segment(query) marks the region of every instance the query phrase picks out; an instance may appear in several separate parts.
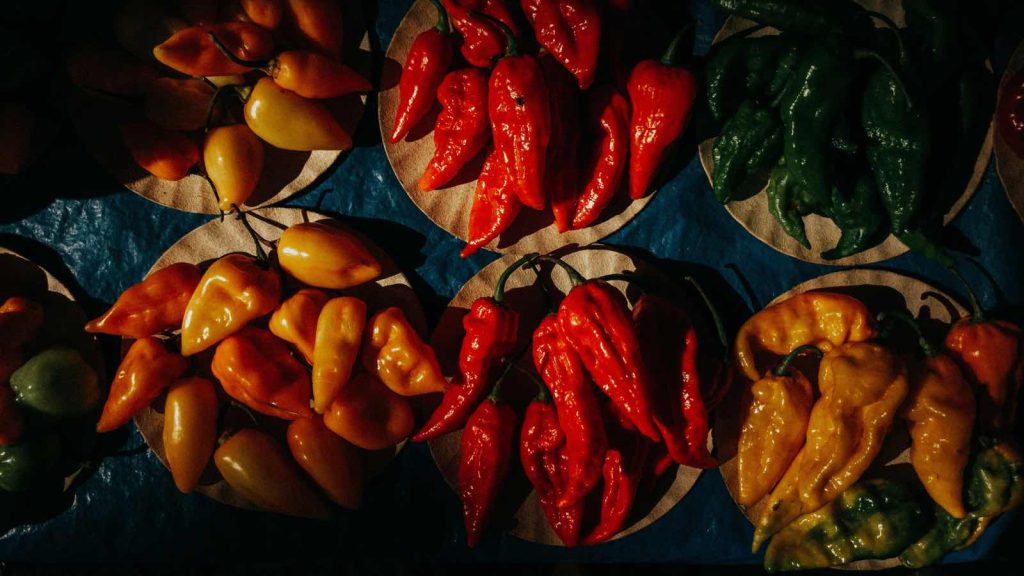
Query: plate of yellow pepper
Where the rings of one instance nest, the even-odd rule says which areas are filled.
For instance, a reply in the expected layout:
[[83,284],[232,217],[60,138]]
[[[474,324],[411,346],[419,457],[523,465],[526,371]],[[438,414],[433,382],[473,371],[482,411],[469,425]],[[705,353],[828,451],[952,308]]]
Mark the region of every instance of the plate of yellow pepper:
[[1021,375],[1021,329],[1004,321],[987,319],[975,302],[971,313],[926,283],[885,270],[849,270],[824,276],[795,287],[749,319],[737,333],[732,360],[737,374],[732,393],[719,412],[714,433],[723,476],[732,497],[755,526],[752,551],[765,547],[764,567],[771,571],[847,566],[858,569],[875,569],[902,565],[916,569],[939,561],[949,552],[970,545],[995,517],[1018,506],[1024,497],[1024,461],[1009,436]]
[[211,221],[182,238],[161,257],[144,280],[124,292],[107,312],[87,324],[88,331],[124,337],[124,355],[97,426],[100,433],[116,429],[133,419],[153,451],[170,470],[177,488],[185,493],[195,490],[227,504],[303,517],[324,518],[332,514],[328,501],[346,508],[358,508],[365,480],[391,460],[414,428],[414,396],[443,388],[444,380],[423,377],[436,358],[421,338],[425,323],[417,300],[405,277],[381,249],[340,223],[303,210],[278,208],[255,211],[221,221]]

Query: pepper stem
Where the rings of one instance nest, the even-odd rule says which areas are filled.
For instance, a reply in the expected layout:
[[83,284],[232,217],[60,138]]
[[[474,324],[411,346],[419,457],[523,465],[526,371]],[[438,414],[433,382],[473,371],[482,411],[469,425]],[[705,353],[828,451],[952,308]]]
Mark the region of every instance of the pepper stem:
[[879,314],[878,319],[879,323],[883,323],[892,319],[901,322],[911,328],[918,338],[918,344],[926,357],[932,357],[938,355],[939,351],[924,335],[918,322],[906,312],[901,310],[894,310]]
[[693,27],[692,20],[682,27],[676,34],[671,41],[660,59],[660,63],[666,66],[677,66],[680,59],[681,47],[685,36]]
[[773,376],[781,377],[788,376],[791,363],[799,356],[805,352],[810,352],[819,359],[823,354],[820,348],[812,344],[807,344],[798,347],[790,352],[776,367],[772,372]]
[[547,254],[536,257],[536,260],[551,262],[561,267],[569,276],[572,286],[575,287],[583,284],[586,280],[576,269],[558,257],[548,254]]
[[720,314],[717,308],[704,290],[702,286],[694,277],[688,275],[683,277],[684,281],[690,284],[696,291],[703,301],[712,319],[717,334],[726,355],[730,349],[730,342],[723,322]]
[[513,31],[502,21],[488,14],[478,11],[470,11],[473,16],[484,19],[490,22],[498,28],[506,38],[506,51],[503,57],[514,56],[519,54],[518,42]]
[[501,401],[501,385],[515,364],[512,362],[508,361],[498,378],[492,387],[490,392],[487,397],[488,400],[496,404]]
[[513,362],[510,362],[510,365],[533,382],[537,388],[537,394],[534,398],[535,401],[546,403],[550,401],[551,399],[550,393],[545,383],[535,374],[531,371],[524,368]]
[[238,57],[229,50],[219,39],[214,32],[208,32],[208,35],[218,50],[227,58],[232,62],[240,66],[252,68],[264,69],[270,64],[270,60],[245,60]]
[[907,56],[905,45],[903,41],[902,34],[897,24],[888,16],[880,12],[870,10],[866,12],[868,16],[879,20],[885,24],[889,30],[890,30],[895,34],[899,49],[901,62],[904,62]]
[[647,292],[651,291],[651,287],[647,281],[634,271],[621,271],[623,272],[604,275],[598,278],[599,280],[608,281],[624,281],[638,288],[643,292]]
[[527,265],[539,255],[538,253],[531,253],[525,255],[518,259],[506,268],[499,277],[494,289],[493,299],[496,303],[500,304],[504,303],[505,287],[508,279],[513,272]]
[[439,0],[431,0],[431,2],[438,11],[438,19],[435,28],[440,32],[444,34],[451,34],[451,29],[447,13],[443,6]]
[[975,293],[971,286],[963,275],[953,266],[948,268],[951,274],[953,274],[963,286],[968,295],[969,300],[971,307],[971,323],[978,323],[986,321],[985,314]]
[[253,241],[255,246],[255,257],[259,263],[266,263],[268,260],[268,256],[262,245],[262,239],[251,225],[245,213],[236,206],[235,206],[238,216],[238,218],[241,222]]

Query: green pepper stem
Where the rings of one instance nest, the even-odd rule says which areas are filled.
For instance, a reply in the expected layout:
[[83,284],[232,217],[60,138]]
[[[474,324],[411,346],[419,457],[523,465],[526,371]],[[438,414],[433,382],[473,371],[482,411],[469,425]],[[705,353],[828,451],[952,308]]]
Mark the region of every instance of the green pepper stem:
[[868,16],[879,20],[885,24],[889,30],[890,30],[895,34],[899,49],[901,62],[906,61],[907,53],[901,32],[897,24],[888,16],[880,12],[867,10],[866,12]]
[[558,257],[548,254],[547,254],[536,257],[536,260],[550,262],[558,265],[568,274],[573,288],[582,284],[587,281],[576,269]]
[[500,304],[504,303],[505,287],[508,279],[513,272],[529,264],[532,260],[536,259],[539,255],[538,253],[531,253],[525,255],[518,259],[507,267],[498,278],[493,295],[493,299],[496,303]]
[[776,367],[772,372],[773,376],[781,377],[788,376],[791,363],[799,356],[805,352],[810,352],[814,356],[820,359],[823,355],[821,349],[812,344],[807,344],[798,347],[790,352]]
[[682,27],[676,34],[671,41],[660,59],[660,63],[666,66],[673,67],[678,65],[682,48],[683,39],[693,26],[692,20]]
[[474,16],[489,21],[499,29],[506,38],[506,50],[503,57],[515,56],[519,54],[518,42],[512,30],[502,21],[488,14],[478,11],[469,11]]
[[726,354],[730,349],[730,345],[726,330],[720,314],[717,308],[704,290],[702,286],[694,277],[688,275],[683,277],[684,281],[691,285],[696,291],[703,301],[712,319],[717,335]]
[[613,281],[623,281],[628,283],[641,290],[641,292],[651,292],[651,287],[648,281],[634,271],[621,271],[623,272],[609,274],[601,276],[597,279],[608,282]]
[[238,214],[238,218],[241,222],[253,241],[255,246],[255,255],[256,259],[259,263],[264,264],[268,262],[268,256],[262,245],[262,239],[251,225],[245,213],[236,204],[234,208]]
[[901,322],[911,328],[918,338],[918,344],[926,357],[932,357],[938,355],[939,351],[924,335],[918,322],[906,312],[902,310],[894,310],[879,314],[878,319],[879,323],[884,323],[892,319]]
[[245,60],[238,57],[229,50],[219,39],[214,32],[208,32],[208,36],[212,41],[217,49],[227,58],[232,62],[240,66],[259,69],[267,74],[267,68],[270,64],[272,60]]
[[964,276],[953,266],[947,268],[957,279],[963,286],[968,295],[969,300],[971,307],[971,323],[977,323],[984,322],[986,319],[985,313],[981,306],[976,294]]
[[438,11],[438,18],[435,27],[438,31],[444,34],[451,34],[451,29],[447,12],[439,0],[431,0],[431,2]]

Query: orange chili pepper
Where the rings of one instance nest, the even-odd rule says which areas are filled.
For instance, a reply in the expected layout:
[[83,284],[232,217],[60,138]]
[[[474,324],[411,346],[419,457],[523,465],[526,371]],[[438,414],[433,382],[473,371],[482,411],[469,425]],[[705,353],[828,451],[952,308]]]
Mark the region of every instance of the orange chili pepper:
[[323,222],[309,222],[292,225],[282,233],[277,246],[277,254],[280,266],[286,273],[305,284],[320,288],[341,290],[359,285],[377,278],[381,273],[381,265],[357,236],[338,226]]
[[244,109],[245,121],[255,134],[272,146],[287,150],[305,151],[320,150],[349,150],[352,146],[351,136],[342,128],[328,109],[318,102],[308,100],[291,91],[281,87],[270,78],[261,78],[249,93]]
[[174,181],[183,179],[198,161],[200,154],[199,147],[193,139],[183,133],[164,129],[150,123],[138,123],[121,126],[122,139],[133,159],[140,167],[160,179]]
[[336,0],[285,0],[285,7],[294,33],[309,46],[315,48],[336,59],[340,59],[342,54],[344,25],[342,11]]
[[219,210],[226,212],[236,209],[249,199],[259,182],[263,170],[264,156],[264,148],[262,142],[245,123],[213,128],[207,133],[203,147],[204,167],[217,193]]
[[283,14],[283,8],[282,0],[241,0],[240,4],[242,9],[251,21],[269,30],[273,30],[277,29],[281,22]]
[[376,378],[366,373],[359,373],[348,383],[323,417],[324,423],[330,430],[357,446],[369,450],[380,450],[397,444],[409,436],[414,426],[414,416],[412,408],[408,400],[392,391]]
[[273,313],[268,326],[271,333],[294,346],[308,363],[312,364],[314,356],[314,345],[317,334],[318,320],[325,305],[330,297],[324,292],[314,289],[302,289],[281,303]]
[[189,493],[197,486],[215,448],[217,437],[218,402],[214,384],[205,378],[193,377],[181,380],[173,384],[167,394],[164,412],[163,444],[168,465],[177,488],[183,493]]
[[265,60],[272,54],[274,46],[271,33],[256,24],[244,22],[226,22],[221,24],[192,26],[178,31],[165,41],[153,49],[153,54],[158,61],[171,68],[186,75],[199,77],[241,74],[249,71],[249,67],[239,65],[227,57],[218,48],[212,39],[211,34],[217,37],[224,46],[240,60]]
[[268,331],[250,326],[227,338],[218,345],[211,364],[211,370],[229,396],[258,412],[286,420],[311,417],[312,413],[309,406],[311,389],[309,377],[304,366],[294,358],[285,342],[275,337]]
[[327,428],[319,416],[295,421],[289,425],[287,432],[288,444],[293,457],[300,466],[328,496],[333,501],[344,508],[357,509],[361,502],[364,484],[364,471],[363,454],[360,449],[337,435]]
[[327,302],[320,313],[316,326],[312,365],[313,369],[312,379],[314,408],[317,413],[323,413],[328,410],[350,379],[359,352],[366,323],[366,304],[357,298],[349,297],[338,297]]
[[130,287],[121,294],[109,310],[84,326],[86,332],[107,334],[139,339],[180,326],[188,303],[202,276],[198,266],[190,263],[175,263],[150,274],[142,281]]
[[155,125],[169,130],[190,131],[199,130],[206,125],[207,112],[214,90],[203,81],[194,79],[159,78],[153,81],[145,97],[144,106],[146,118]]
[[442,373],[434,351],[419,335],[409,322],[400,308],[390,307],[375,314],[369,322],[363,360],[364,368],[379,378],[391,390],[403,396],[414,396],[444,391],[447,383]]
[[189,368],[189,361],[178,354],[169,351],[162,340],[152,337],[147,337],[134,342],[122,360],[111,386],[109,394],[96,427],[97,432],[109,432],[126,424],[132,417],[151,403],[163,391]]

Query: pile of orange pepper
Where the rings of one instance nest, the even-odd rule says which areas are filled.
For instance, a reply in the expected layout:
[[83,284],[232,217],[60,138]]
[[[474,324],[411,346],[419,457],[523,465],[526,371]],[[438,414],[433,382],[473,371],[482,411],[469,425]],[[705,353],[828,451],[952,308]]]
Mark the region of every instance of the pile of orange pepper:
[[[284,228],[270,256],[257,246],[256,254],[227,253],[205,267],[181,262],[158,270],[124,292],[107,312],[85,325],[87,331],[133,339],[115,375],[96,430],[104,433],[121,427],[146,407],[163,405],[163,447],[176,487],[186,493],[219,477],[255,506],[289,515],[323,518],[330,515],[326,500],[351,509],[359,505],[365,479],[365,452],[390,448],[407,438],[415,425],[411,396],[443,391],[446,385],[433,350],[424,342],[399,308],[370,309],[366,302],[345,292],[378,278],[382,266],[357,236],[330,222],[304,222]],[[231,408],[248,413],[241,427],[225,416]]]
[[[159,179],[177,181],[198,170],[213,184],[220,210],[226,212],[241,206],[253,195],[264,169],[265,145],[294,151],[345,150],[352,148],[351,135],[337,122],[330,100],[372,90],[372,83],[343,63],[343,13],[336,0],[249,0],[235,3],[181,1],[180,12],[190,24],[176,30],[151,50],[155,62],[143,62],[116,50],[81,48],[66,63],[71,80],[79,87],[125,98],[141,99],[145,120],[120,126],[122,141],[136,164]],[[229,100],[225,91],[238,96]]]

